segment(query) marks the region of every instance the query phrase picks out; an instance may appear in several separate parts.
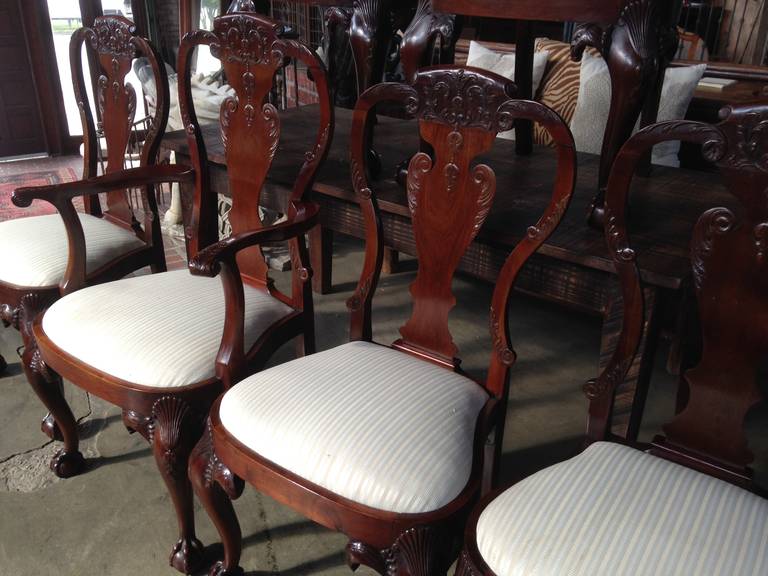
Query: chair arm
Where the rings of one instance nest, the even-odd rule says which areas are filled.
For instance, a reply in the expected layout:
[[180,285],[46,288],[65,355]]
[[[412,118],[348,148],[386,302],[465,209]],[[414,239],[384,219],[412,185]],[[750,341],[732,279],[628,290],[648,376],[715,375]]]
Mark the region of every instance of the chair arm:
[[54,204],[81,196],[88,196],[124,188],[134,188],[168,182],[177,182],[181,183],[192,182],[194,178],[194,172],[191,168],[180,165],[156,165],[118,171],[101,176],[67,183],[43,186],[18,188],[13,192],[12,201],[17,207],[29,207],[34,199],[46,200]]
[[219,274],[222,262],[233,259],[238,252],[247,248],[265,243],[283,241],[296,237],[307,232],[316,225],[319,208],[315,203],[295,203],[296,213],[294,218],[279,224],[259,229],[232,235],[221,241],[203,249],[189,261],[189,268],[192,274],[196,275],[213,277]]

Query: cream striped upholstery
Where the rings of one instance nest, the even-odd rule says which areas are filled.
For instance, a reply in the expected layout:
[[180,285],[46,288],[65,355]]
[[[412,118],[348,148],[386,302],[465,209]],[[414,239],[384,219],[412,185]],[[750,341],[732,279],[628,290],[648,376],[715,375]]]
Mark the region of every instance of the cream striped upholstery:
[[488,396],[479,385],[464,376],[389,348],[368,342],[354,342],[274,367],[243,380],[224,395],[220,408],[221,422],[232,435],[256,453],[282,467],[345,498],[382,510],[404,513],[417,513],[435,510],[448,503],[460,493],[469,479],[472,464],[474,431],[478,415]]
[[[224,297],[221,279],[192,276],[186,269],[170,272],[135,277],[85,288],[60,299],[49,308],[43,318],[43,328],[47,336],[61,349],[85,363],[120,379],[137,384],[160,387],[177,387],[192,384],[214,376],[215,358],[220,345],[224,322]],[[269,325],[290,312],[291,308],[264,292],[245,286],[246,346],[250,347]]]
[[[31,287],[56,286],[65,274],[68,259],[68,242],[64,224],[60,215],[53,214],[11,220],[0,223],[0,281],[20,286]],[[131,232],[100,218],[79,213],[86,241],[86,268],[88,272],[96,271],[111,260],[130,251],[146,245]]]
[[681,466],[622,445],[601,442],[593,444],[579,456],[541,471],[505,491],[484,510],[477,525],[478,549],[490,568],[499,576],[698,576],[762,576],[768,574],[768,501],[735,486]]

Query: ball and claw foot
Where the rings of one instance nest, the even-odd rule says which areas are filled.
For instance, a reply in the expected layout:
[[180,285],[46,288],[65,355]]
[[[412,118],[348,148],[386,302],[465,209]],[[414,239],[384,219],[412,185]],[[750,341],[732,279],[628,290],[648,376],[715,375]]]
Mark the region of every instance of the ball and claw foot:
[[63,448],[55,454],[50,463],[50,468],[58,478],[69,478],[78,475],[84,471],[86,463],[84,457],[79,451],[71,452],[66,452]]
[[198,539],[194,538],[192,540],[186,539],[180,539],[173,548],[169,561],[171,566],[183,574],[192,574],[197,572],[203,568],[204,564],[203,544]]
[[242,568],[238,567],[232,570],[225,569],[223,561],[219,560],[212,567],[209,573],[209,576],[244,576],[244,572]]

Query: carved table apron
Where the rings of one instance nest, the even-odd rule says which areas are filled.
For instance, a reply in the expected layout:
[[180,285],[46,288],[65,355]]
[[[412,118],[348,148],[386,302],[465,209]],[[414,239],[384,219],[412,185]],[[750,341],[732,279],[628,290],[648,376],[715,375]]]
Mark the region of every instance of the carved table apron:
[[[646,294],[649,309],[647,333],[628,379],[617,395],[614,431],[636,435],[659,330],[659,310],[663,308],[679,312],[679,325],[685,325],[685,295],[690,279],[688,239],[694,222],[703,211],[715,205],[728,205],[728,197],[714,182],[711,174],[655,166],[652,178],[637,178],[631,208],[633,244],[637,245],[643,278],[650,286]],[[573,201],[558,229],[523,270],[518,286],[523,292],[603,317],[600,366],[607,362],[621,327],[621,304],[603,233],[583,225],[583,217],[588,211],[599,166],[598,156],[579,154],[579,175]],[[475,277],[493,282],[505,258],[547,202],[551,191],[555,160],[551,149],[538,149],[530,156],[515,155],[514,142],[499,139],[487,158],[481,158],[497,172],[497,200],[481,232],[465,254],[459,269]],[[362,216],[352,190],[348,164],[351,111],[337,107],[335,137],[329,156],[320,172],[312,199],[320,204],[321,225],[311,234],[315,289],[331,289],[332,232],[365,238]],[[397,165],[405,151],[418,151],[418,132],[410,122],[381,117],[375,143],[382,156],[384,177],[375,184],[383,221],[385,246],[413,255],[415,249],[405,191],[393,180]],[[283,113],[280,147],[261,198],[267,207],[284,211],[288,190],[316,124],[317,112],[310,105]],[[210,127],[203,130],[209,157],[212,189],[227,195],[226,162],[218,131]],[[186,135],[181,131],[166,134],[163,147],[176,152],[179,163],[189,162]],[[585,380],[597,374],[597,365],[594,373],[584,375]]]

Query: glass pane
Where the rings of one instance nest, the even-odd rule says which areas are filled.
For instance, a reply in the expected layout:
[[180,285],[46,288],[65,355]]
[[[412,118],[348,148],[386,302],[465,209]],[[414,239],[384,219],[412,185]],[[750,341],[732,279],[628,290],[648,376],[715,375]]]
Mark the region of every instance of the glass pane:
[[[69,46],[71,34],[82,25],[80,8],[78,0],[47,0],[53,35],[55,52],[70,135],[83,135],[82,126],[73,88],[69,60]],[[90,83],[86,80],[89,98],[93,102],[91,87]],[[87,74],[88,67],[86,59],[83,54],[83,62],[84,74]]]
[[[197,51],[197,60],[196,71],[204,75],[208,75],[221,69],[221,64],[219,60],[211,55],[210,50],[207,46],[200,46]],[[220,4],[220,0],[201,0],[199,24],[199,29],[210,30],[212,27],[214,18],[219,14]]]

